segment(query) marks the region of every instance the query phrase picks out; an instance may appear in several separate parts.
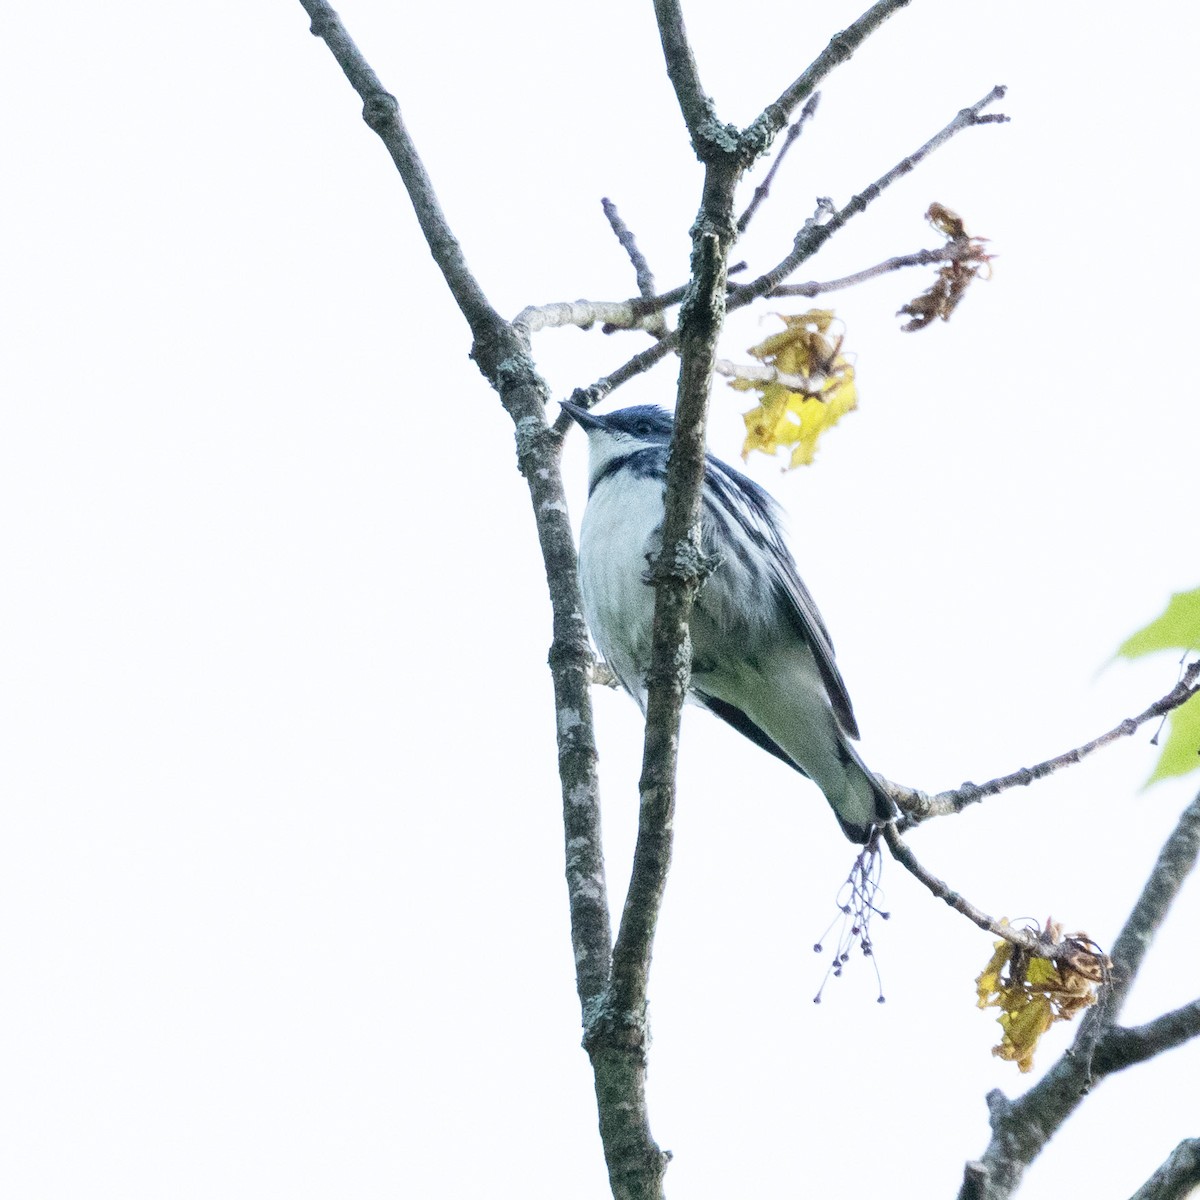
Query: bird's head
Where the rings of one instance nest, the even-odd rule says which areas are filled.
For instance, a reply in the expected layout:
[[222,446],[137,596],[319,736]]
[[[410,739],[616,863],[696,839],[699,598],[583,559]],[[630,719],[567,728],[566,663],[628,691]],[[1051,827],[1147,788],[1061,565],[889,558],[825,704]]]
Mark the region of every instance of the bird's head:
[[605,415],[599,415],[572,403],[564,402],[560,405],[589,436],[590,474],[594,480],[613,459],[623,458],[642,450],[657,448],[664,449],[669,445],[673,430],[673,415],[659,406],[647,405],[627,407]]

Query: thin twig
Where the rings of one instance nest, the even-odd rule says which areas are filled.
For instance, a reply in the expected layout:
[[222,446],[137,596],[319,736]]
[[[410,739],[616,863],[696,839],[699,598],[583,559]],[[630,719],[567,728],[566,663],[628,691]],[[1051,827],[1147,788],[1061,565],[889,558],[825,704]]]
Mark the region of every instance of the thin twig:
[[873,6],[844,30],[834,36],[816,60],[771,104],[764,111],[749,129],[760,127],[766,137],[771,138],[786,125],[795,106],[806,100],[831,71],[850,58],[860,45],[893,14],[908,4],[910,0],[879,0]]
[[966,917],[980,928],[1037,956],[1053,959],[1055,955],[1055,944],[1026,930],[1003,924],[982,911],[934,875],[920,863],[898,832],[893,822],[882,826],[882,833],[894,858],[935,896]]
[[820,396],[819,384],[814,382],[814,378],[782,372],[772,365],[761,363],[739,364],[723,359],[717,359],[714,364],[714,372],[725,377],[752,383],[756,385],[778,383],[784,387],[807,396]]
[[601,202],[604,213],[618,241],[626,252],[635,271],[635,276],[640,296],[644,299],[655,297],[655,281],[654,276],[645,257],[641,251],[633,234],[621,217],[614,203],[609,198],[602,198]]
[[[590,301],[558,302],[526,307],[513,320],[514,327],[528,335],[547,329],[571,326],[587,331],[600,322],[605,334],[621,330],[644,330],[655,333],[655,322],[665,327],[661,315],[662,310],[682,300],[687,289],[682,286],[666,293],[617,301]],[[829,281],[782,285],[768,293],[769,297],[792,296],[811,297],[852,286],[910,266],[921,266],[969,258],[973,252],[960,243],[951,243],[939,248],[922,250],[903,256],[897,256],[849,275]],[[728,289],[730,296],[737,293],[739,285],[730,282]],[[733,374],[718,365],[717,370],[724,374]]]
[[[793,251],[780,263],[750,284],[740,285],[728,297],[727,312],[735,311],[774,291],[805,261],[813,256],[827,240],[853,217],[862,211],[894,182],[908,173],[926,157],[956,134],[975,125],[1008,120],[1000,114],[981,115],[983,108],[1004,96],[1006,88],[998,86],[979,102],[961,111],[948,125],[911,155],[897,164],[822,223],[812,220],[796,235]],[[636,355],[614,371],[582,391],[587,396],[603,396],[656,364],[673,347],[672,334],[648,350]],[[644,303],[664,306],[684,297],[685,289],[679,288]],[[564,430],[570,423],[569,418],[560,418]],[[633,308],[636,313],[640,302],[634,302]]]
[[[655,278],[644,255],[641,251],[633,233],[622,219],[615,205],[608,197],[601,200],[604,212],[615,235],[627,254],[634,269],[640,298],[644,300],[653,300],[656,292]],[[657,338],[666,334],[667,326],[663,310],[659,308],[646,314],[638,325]],[[618,327],[614,322],[604,322],[603,331],[608,334]]]
[[[642,320],[647,314],[662,311],[682,301],[687,294],[689,285],[681,285],[669,291],[652,296],[631,298],[621,303],[628,305],[633,325],[628,327],[640,328]],[[743,260],[728,267],[727,275],[731,280],[736,275],[745,271],[748,264]],[[612,333],[626,327],[615,323],[602,328],[604,333]],[[730,283],[727,288],[731,293],[734,285]]]
[[972,804],[1011,788],[1028,785],[1064,767],[1078,763],[1099,749],[1121,738],[1131,736],[1143,725],[1179,707],[1200,691],[1200,659],[1188,666],[1180,680],[1172,690],[1137,716],[1126,719],[1105,733],[1080,746],[1030,767],[1024,768],[980,785],[965,783],[960,788],[931,796],[891,783],[886,785],[891,796],[906,815],[905,829],[933,817],[959,812]]
[[573,326],[586,331],[599,323],[625,329],[650,328],[652,321],[662,322],[661,315],[636,316],[629,301],[613,302],[579,300],[572,302],[556,302],[544,305],[526,307],[513,319],[512,326],[526,337],[545,329]]
[[788,151],[799,137],[805,125],[816,113],[820,99],[820,92],[813,92],[805,104],[797,120],[789,126],[783,142],[762,183],[757,186],[747,207],[738,220],[737,227],[739,234],[744,234],[751,220],[762,203],[768,197],[772,183]]
[[[601,378],[585,388],[576,389],[572,396],[572,401],[589,408],[597,404],[618,387],[653,367],[679,346],[679,331],[675,330],[629,360],[615,371]],[[552,426],[555,433],[561,436],[573,423],[569,416],[564,412],[559,414]]]
[[770,297],[800,296],[811,297],[858,285],[869,280],[909,267],[930,265],[941,262],[956,261],[970,257],[972,251],[962,243],[950,243],[939,248],[922,250],[905,255],[895,256],[873,266],[836,279],[822,282],[815,281],[799,284],[782,284],[766,294]]
[[[647,314],[655,312],[660,312],[682,301],[687,293],[688,285],[682,285],[669,291],[647,298],[632,298],[628,301],[632,316],[639,320]],[[618,326],[614,326],[604,332],[610,332],[615,330]]]
[[813,256],[831,237],[854,217],[862,212],[890,186],[909,173],[927,157],[960,132],[980,124],[1008,121],[1007,117],[1001,114],[983,115],[982,109],[1004,97],[1007,88],[999,84],[980,100],[959,112],[952,121],[915,151],[858,194],[826,220],[811,219],[796,235],[792,252],[777,265],[750,283],[739,287],[729,302],[730,312],[772,292],[805,261]]
[[[620,301],[592,301],[558,302],[526,308],[514,318],[513,324],[531,334],[549,328],[572,326],[587,330],[600,321],[604,333],[628,330],[654,331],[653,319],[665,309],[680,302],[686,294],[686,285],[650,297],[633,297]],[[804,296],[810,297],[850,287],[904,268],[957,261],[971,257],[974,252],[962,243],[950,243],[939,248],[927,249],[896,257],[834,280],[782,285],[767,293],[768,297]],[[727,288],[731,296],[737,293],[740,285],[731,282]]]

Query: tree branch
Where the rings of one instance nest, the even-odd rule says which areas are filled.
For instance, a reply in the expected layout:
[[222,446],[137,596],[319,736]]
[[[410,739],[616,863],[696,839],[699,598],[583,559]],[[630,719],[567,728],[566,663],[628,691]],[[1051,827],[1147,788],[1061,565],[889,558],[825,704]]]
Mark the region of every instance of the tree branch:
[[681,311],[681,368],[677,393],[676,423],[668,465],[662,547],[652,571],[656,592],[652,663],[648,679],[646,739],[641,782],[641,816],[630,889],[614,949],[613,994],[621,1009],[643,1007],[652,941],[670,860],[680,713],[690,680],[691,655],[688,625],[693,601],[708,568],[701,552],[698,525],[701,503],[705,448],[704,427],[717,340],[723,318],[726,256],[733,237],[701,233],[694,254],[694,296]]
[[1112,948],[1113,982],[1111,1018],[1116,1021],[1153,940],[1184,882],[1195,866],[1200,852],[1200,795],[1198,795],[1180,817],[1175,829],[1164,844],[1139,897]]
[[352,86],[363,101],[363,120],[382,140],[403,180],[429,248],[455,299],[477,338],[500,319],[488,303],[482,289],[468,268],[460,247],[449,227],[429,178],[401,119],[396,98],[386,90],[349,35],[336,12],[325,0],[299,0],[311,19],[310,32],[324,40]]
[[[691,283],[681,309],[677,339],[681,358],[674,429],[667,467],[661,548],[651,568],[655,594],[651,665],[647,676],[646,727],[640,791],[639,827],[630,882],[613,952],[611,985],[602,1013],[589,1032],[588,1044],[595,1056],[631,1050],[644,1056],[646,1000],[653,941],[671,859],[680,715],[690,678],[691,657],[688,624],[693,602],[707,568],[700,550],[699,522],[705,455],[705,421],[716,345],[724,317],[729,251],[735,236],[732,220],[733,194],[742,169],[739,157],[708,136],[715,125],[711,103],[703,93],[675,0],[655,0],[667,68],[698,153],[706,167],[700,212],[693,228]],[[653,1143],[643,1110],[635,1115],[645,1132],[637,1153],[616,1171],[610,1161],[610,1179],[616,1197],[659,1198],[668,1157]]]
[[738,220],[737,227],[739,235],[744,233],[757,210],[769,195],[772,183],[787,153],[798,138],[807,122],[812,119],[816,112],[820,101],[820,92],[813,92],[805,104],[798,119],[789,126],[783,142],[772,164],[762,182],[757,186],[747,207]]
[[[586,408],[594,407],[618,387],[655,366],[680,345],[680,331],[676,329],[633,357],[611,374],[602,377],[587,387],[576,388],[570,398],[572,402]],[[572,423],[571,418],[563,411],[556,419],[553,426],[554,432],[561,436]]]
[[[635,313],[633,301],[612,302],[579,300],[574,302],[554,302],[546,305],[528,306],[513,319],[512,326],[526,338],[545,329],[572,326],[585,330],[592,328],[597,322],[627,329],[643,328],[648,329],[655,318],[654,314],[642,316]],[[661,313],[656,316],[661,324]]]
[[707,162],[705,146],[710,142],[709,125],[715,121],[713,103],[701,85],[698,68],[687,36],[681,8],[677,0],[654,0],[654,7],[668,75],[674,90],[694,148],[702,162]]
[[[638,359],[648,366],[678,341],[681,360],[674,430],[668,463],[661,550],[652,570],[656,594],[651,667],[647,677],[646,734],[640,790],[639,830],[630,885],[613,953],[612,985],[604,1016],[589,1033],[589,1045],[599,1048],[644,1036],[645,1005],[653,940],[671,857],[680,711],[690,680],[691,656],[688,626],[693,601],[708,567],[701,552],[698,526],[705,455],[705,421],[718,340],[728,304],[743,297],[743,289],[728,299],[728,253],[738,233],[732,215],[735,187],[748,164],[768,146],[776,130],[750,129],[742,133],[720,125],[702,88],[676,0],[654,0],[668,71],[705,175],[700,211],[693,229],[692,278],[681,308],[679,329]],[[658,1194],[666,1158],[649,1154],[636,1164],[648,1196]],[[843,58],[882,18],[858,23],[855,37],[842,39]],[[581,400],[590,404],[616,384],[611,376],[593,386]],[[633,362],[621,369],[628,378],[635,368]],[[824,70],[842,58],[831,55]]]
[[1078,763],[1099,749],[1123,737],[1131,736],[1144,724],[1176,709],[1200,691],[1200,659],[1188,666],[1180,680],[1172,690],[1135,717],[1127,718],[1105,733],[1080,746],[1030,767],[1024,768],[981,785],[967,782],[957,789],[932,796],[885,780],[888,793],[907,816],[902,828],[906,829],[931,818],[957,812],[988,797],[1017,786],[1026,786],[1067,766]]
[[[651,300],[655,297],[656,287],[654,275],[633,234],[621,217],[615,205],[609,198],[602,198],[602,208],[617,239],[626,252],[633,267],[640,297],[644,300]],[[658,338],[667,332],[663,311],[661,307],[647,314],[648,320],[644,320],[641,326]],[[609,332],[611,324],[606,322],[605,332]]]
[[723,359],[717,359],[714,364],[714,371],[724,377],[759,384],[778,383],[789,389],[806,395],[813,394],[813,378],[780,371],[772,365],[761,363],[736,363]]
[[1182,1141],[1158,1170],[1134,1195],[1130,1200],[1183,1200],[1193,1194],[1195,1188],[1200,1185],[1200,1137]]
[[979,909],[924,867],[901,837],[893,822],[881,826],[883,835],[894,858],[935,896],[966,917],[980,928],[1037,956],[1052,959],[1056,958],[1055,944],[1045,938],[1035,936],[1027,930],[1001,923]]
[[893,257],[875,265],[836,279],[822,282],[815,281],[799,284],[781,284],[766,295],[770,297],[796,296],[811,297],[854,286],[889,273],[909,267],[964,260],[970,258],[974,252],[963,243],[951,243],[941,247],[921,250],[905,255]]
[[[654,333],[662,326],[661,314],[663,310],[681,301],[688,290],[684,285],[667,292],[633,297],[620,301],[591,301],[557,302],[524,308],[512,321],[515,326],[531,335],[545,329],[572,326],[588,331],[599,321],[605,333],[627,330],[643,330]],[[895,257],[835,280],[780,285],[768,293],[767,297],[803,296],[810,297],[850,287],[904,268],[971,259],[978,253],[964,243],[950,243],[944,246]],[[730,282],[727,289],[731,296],[737,293],[740,285]],[[635,267],[639,259],[644,264],[634,243],[631,255],[636,254]],[[739,368],[739,377],[760,378],[756,375],[742,375]],[[628,234],[622,221],[619,227]],[[653,283],[647,269],[651,288]]]
[[[1195,1036],[1195,1003],[1168,1013],[1138,1030],[1122,1029],[1114,1024],[1153,937],[1200,854],[1200,793],[1185,810],[1161,849],[1157,862],[1113,947],[1113,980],[1110,991],[1083,1018],[1072,1045],[1037,1084],[1017,1100],[1010,1102],[997,1090],[987,1096],[993,1134],[981,1161],[969,1164],[958,1199],[1007,1200],[1018,1187],[1025,1170],[1097,1082],[1105,1076]],[[1137,1051],[1147,1048],[1144,1031],[1151,1029],[1162,1039],[1158,1048],[1142,1056]]]
[[[765,149],[823,77],[907,0],[881,0],[831,42],[824,52],[745,132],[719,124],[688,44],[678,0],[654,0],[667,69],[698,156],[706,167],[700,213],[693,230],[692,279],[683,298],[679,329],[585,391],[588,404],[679,348],[681,363],[660,553],[654,567],[656,598],[638,840],[631,882],[615,947],[611,943],[602,851],[589,684],[591,658],[581,614],[574,549],[560,473],[561,436],[547,426],[544,409],[550,394],[528,354],[530,332],[548,324],[580,321],[578,306],[527,310],[511,325],[497,314],[467,264],[392,96],[360,54],[334,10],[323,0],[301,0],[315,34],[324,40],[363,102],[363,118],[384,143],[401,176],[432,255],[473,333],[472,355],[514,422],[520,470],[527,481],[547,574],[555,627],[550,662],[555,694],[571,926],[579,992],[612,1188],[616,1200],[657,1200],[667,1159],[650,1134],[645,1101],[646,993],[653,940],[670,859],[680,710],[690,677],[689,614],[705,571],[698,530],[705,441],[704,426],[718,339],[726,313],[771,292],[882,191],[961,129],[1005,117],[981,116],[981,109],[1005,93],[999,87],[830,217],[805,224],[786,259],[751,284],[728,292],[728,258],[737,230],[733,220],[734,189],[749,162]],[[1042,1083],[1015,1104],[992,1097],[994,1142],[975,1175],[990,1198],[996,1180],[1015,1179],[1078,1100],[1079,1083],[1094,1061],[1114,1070],[1136,1060],[1147,1043],[1194,1036],[1197,1015],[1192,1004],[1136,1030],[1115,1030],[1112,1024],[1125,993],[1119,991],[1108,1014],[1091,1013],[1074,1043],[1094,1050],[1082,1067],[1065,1055]],[[1140,966],[1146,946],[1197,854],[1200,797],[1189,843],[1176,829],[1119,941],[1123,967],[1116,987],[1127,989]],[[1035,1095],[1050,1106],[1054,1125],[1024,1117],[1015,1136],[1004,1123]],[[916,863],[892,826],[888,844]],[[949,903],[954,893],[916,864]],[[961,901],[972,920],[991,920]],[[589,319],[607,319],[595,307]]]
[[848,60],[862,43],[894,13],[908,4],[910,0],[879,0],[873,6],[844,30],[834,36],[820,55],[759,117],[752,127],[759,126],[768,138],[773,138],[786,124],[794,108],[808,99],[823,79],[842,63]]
[[[1008,120],[1001,115],[981,116],[981,109],[1005,95],[1005,88],[998,86],[978,103],[963,110],[942,130],[917,150],[855,196],[823,224],[812,220],[796,235],[792,252],[772,269],[749,284],[739,284],[729,295],[726,308],[731,313],[771,293],[805,261],[813,256],[834,233],[865,208],[893,183],[915,168],[922,160],[960,131],[975,125]],[[677,330],[630,359],[623,365],[572,396],[572,401],[586,406],[597,403],[621,385],[650,369],[679,344]],[[680,288],[661,295],[652,301],[626,301],[634,317],[681,299],[687,290]],[[555,429],[565,429],[570,422],[569,418],[560,417]]]
[[[730,300],[730,311],[742,307],[773,291],[806,260],[810,258],[840,229],[852,218],[862,212],[890,186],[909,173],[927,157],[960,132],[980,124],[1008,121],[1007,117],[1000,114],[983,115],[982,110],[1007,94],[1004,86],[998,85],[980,101],[960,111],[952,121],[909,156],[902,160],[822,223],[814,217],[796,235],[792,252],[773,268],[748,284],[739,286],[736,293]],[[876,9],[884,7],[883,3],[875,5]]]
[[[652,941],[670,860],[680,713],[690,679],[690,642],[687,628],[693,601],[705,573],[698,532],[705,450],[705,422],[716,342],[723,322],[728,252],[734,237],[729,213],[738,172],[736,163],[728,159],[706,166],[704,197],[693,233],[692,278],[681,312],[678,334],[681,361],[675,424],[668,464],[661,551],[651,569],[656,590],[652,661],[647,683],[646,740],[640,786],[641,810],[631,883],[614,950],[612,1000],[618,1011],[644,1012]],[[655,0],[668,71],[693,134],[711,115],[711,104],[703,94],[675,0]]]
[[1096,1071],[1101,1074],[1111,1074],[1150,1059],[1161,1053],[1174,1048],[1200,1035],[1200,998],[1136,1027],[1113,1027],[1096,1050]]
[[[564,827],[565,859],[577,984],[585,1030],[595,1024],[611,979],[611,936],[602,845],[590,685],[592,658],[582,614],[575,550],[560,469],[561,437],[547,427],[544,410],[550,392],[529,359],[527,337],[499,316],[470,272],[414,146],[401,121],[398,106],[361,55],[332,8],[322,0],[300,0],[312,21],[312,33],[323,38],[364,102],[364,119],[383,141],[400,172],[430,250],[475,337],[472,354],[515,424],[519,468],[527,481],[545,567],[552,608],[554,631],[549,660],[554,687]],[[606,1160],[617,1180],[639,1156],[662,1160],[646,1126],[644,1040],[635,1036],[632,1042],[614,1043],[591,1054]],[[631,1199],[650,1193],[616,1188],[613,1194]]]

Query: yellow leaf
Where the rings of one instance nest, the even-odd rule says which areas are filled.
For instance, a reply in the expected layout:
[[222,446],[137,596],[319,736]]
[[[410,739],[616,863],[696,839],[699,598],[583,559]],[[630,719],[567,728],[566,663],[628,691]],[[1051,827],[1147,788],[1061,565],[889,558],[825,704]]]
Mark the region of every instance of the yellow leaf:
[[735,377],[730,385],[738,390],[759,392],[760,405],[744,415],[747,433],[743,448],[744,459],[755,450],[772,456],[782,448],[792,447],[790,468],[812,462],[820,436],[858,404],[853,366],[841,355],[841,339],[828,336],[835,317],[830,310],[812,310],[804,314],[780,317],[787,328],[748,350],[751,355],[777,372],[777,377],[766,381]]
[[1056,1020],[1070,1020],[1078,1012],[1096,1002],[1096,987],[1106,979],[1112,963],[1085,934],[1077,933],[1063,939],[1061,926],[1048,921],[1045,931],[1037,932],[1055,958],[1042,957],[1003,941],[995,943],[992,956],[976,981],[979,1008],[998,1007],[1002,1011],[997,1019],[1003,1030],[1002,1042],[992,1050],[997,1057],[1016,1062],[1022,1072],[1030,1071],[1039,1039]]
[[979,1007],[984,1008],[996,1003],[993,997],[999,994],[1001,972],[1008,962],[1013,948],[1011,943],[1002,940],[995,943],[995,950],[991,959],[976,981]]
[[1026,980],[1033,987],[1061,986],[1062,981],[1054,965],[1049,959],[1035,957],[1030,960],[1026,974]]
[[1003,1043],[992,1051],[1003,1059],[1017,1062],[1019,1070],[1025,1073],[1032,1069],[1033,1055],[1040,1037],[1047,1031],[1054,1019],[1050,1000],[1044,996],[1030,996],[1019,1009],[1012,1013],[1004,1013],[999,1019],[1004,1031]]

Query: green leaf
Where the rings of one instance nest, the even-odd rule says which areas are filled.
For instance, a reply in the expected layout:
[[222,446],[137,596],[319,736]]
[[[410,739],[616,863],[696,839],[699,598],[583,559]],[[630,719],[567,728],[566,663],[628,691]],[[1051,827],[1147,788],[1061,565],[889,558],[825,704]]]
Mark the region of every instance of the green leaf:
[[1200,694],[1197,694],[1169,715],[1169,733],[1154,771],[1147,782],[1147,786],[1160,780],[1186,774],[1200,767]]
[[[1167,650],[1183,651],[1184,656],[1200,647],[1200,587],[1191,591],[1173,594],[1164,612],[1148,625],[1125,641],[1117,652],[1119,656],[1130,658]],[[1169,732],[1156,766],[1145,786],[1149,786],[1157,781],[1186,774],[1200,767],[1200,694],[1196,694],[1168,716]]]
[[1125,641],[1118,650],[1118,656],[1130,658],[1169,649],[1186,651],[1200,648],[1200,587],[1191,591],[1173,594],[1163,614]]

